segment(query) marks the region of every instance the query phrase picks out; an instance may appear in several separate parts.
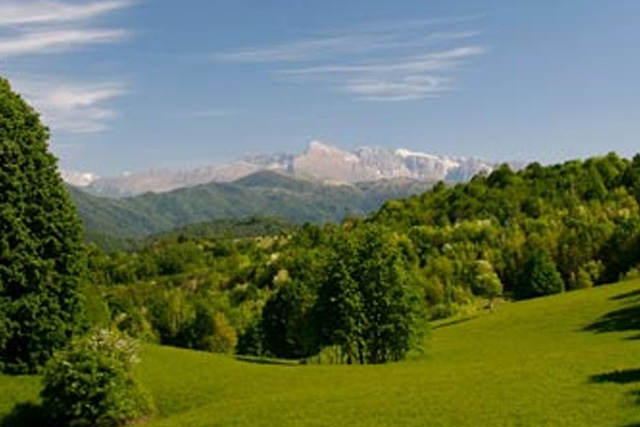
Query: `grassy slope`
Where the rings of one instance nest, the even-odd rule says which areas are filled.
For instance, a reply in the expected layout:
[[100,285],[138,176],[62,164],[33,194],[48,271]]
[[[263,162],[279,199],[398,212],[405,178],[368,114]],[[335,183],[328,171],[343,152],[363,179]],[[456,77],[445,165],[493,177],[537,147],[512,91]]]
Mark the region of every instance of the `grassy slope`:
[[[640,280],[520,303],[504,305],[476,319],[451,325],[436,325],[430,336],[428,355],[425,359],[381,366],[292,366],[262,365],[236,361],[227,357],[153,346],[145,348],[139,374],[155,397],[160,413],[152,426],[374,426],[580,426],[625,427],[640,426],[640,407],[636,393],[640,388],[640,340],[635,339],[640,331]],[[0,378],[0,416],[14,402],[36,396],[33,380]],[[5,393],[7,385],[14,384],[12,391]],[[14,386],[24,380],[24,389]]]

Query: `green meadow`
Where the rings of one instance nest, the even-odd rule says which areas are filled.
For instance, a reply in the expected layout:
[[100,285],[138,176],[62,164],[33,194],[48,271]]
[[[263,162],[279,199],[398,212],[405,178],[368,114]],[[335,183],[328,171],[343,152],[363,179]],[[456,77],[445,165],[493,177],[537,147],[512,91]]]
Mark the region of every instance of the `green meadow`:
[[[517,303],[505,303],[474,318],[432,324],[425,354],[404,362],[373,366],[303,365],[240,361],[231,357],[158,346],[145,346],[137,373],[154,398],[159,413],[147,424],[154,427],[193,426],[547,426],[632,427],[640,424],[640,282],[636,280]],[[37,377],[0,377],[0,415],[3,427],[29,424],[27,416],[22,423],[16,405],[37,402],[39,382]]]

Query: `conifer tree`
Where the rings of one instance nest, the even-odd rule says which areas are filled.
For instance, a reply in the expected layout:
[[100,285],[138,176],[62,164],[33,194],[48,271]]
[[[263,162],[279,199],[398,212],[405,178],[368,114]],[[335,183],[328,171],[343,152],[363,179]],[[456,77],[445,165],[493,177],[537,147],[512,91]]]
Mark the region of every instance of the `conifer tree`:
[[81,235],[81,224],[57,170],[57,161],[47,148],[49,131],[41,122],[39,116],[18,94],[14,93],[7,80],[0,78],[0,371],[16,373],[34,372],[47,361],[55,349],[62,347],[84,323],[81,293],[82,280],[86,266]]

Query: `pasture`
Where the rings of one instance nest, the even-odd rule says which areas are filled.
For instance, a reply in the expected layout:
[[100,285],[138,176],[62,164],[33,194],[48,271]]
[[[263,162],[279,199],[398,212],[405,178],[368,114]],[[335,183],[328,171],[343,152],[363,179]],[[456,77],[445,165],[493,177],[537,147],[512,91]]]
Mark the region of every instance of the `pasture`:
[[[301,365],[239,361],[232,357],[157,346],[144,346],[137,374],[154,397],[159,413],[148,424],[153,427],[274,426],[492,426],[632,427],[640,425],[640,281],[627,281],[617,284],[499,306],[492,312],[486,311],[475,318],[443,321],[432,325],[424,354],[400,363],[372,366]],[[37,403],[38,377],[0,377],[0,427],[20,426],[20,411],[15,409],[18,404]]]

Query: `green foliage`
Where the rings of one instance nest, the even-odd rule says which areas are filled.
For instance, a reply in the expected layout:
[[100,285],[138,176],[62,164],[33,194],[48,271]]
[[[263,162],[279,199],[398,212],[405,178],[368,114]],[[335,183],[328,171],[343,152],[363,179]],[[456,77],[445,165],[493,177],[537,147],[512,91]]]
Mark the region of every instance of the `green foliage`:
[[262,329],[262,324],[261,319],[257,318],[252,323],[247,326],[243,332],[238,338],[236,352],[241,355],[260,356],[267,353],[264,347],[265,338]]
[[491,263],[485,260],[479,260],[474,263],[472,274],[471,285],[474,295],[484,296],[490,299],[492,299],[502,294],[502,284]]
[[424,325],[421,290],[410,274],[397,237],[390,231],[380,227],[366,227],[361,229],[356,227],[350,234],[337,234],[332,253],[318,291],[318,299],[313,316],[319,324],[322,343],[327,346],[339,345],[348,363],[382,363],[403,358],[413,344],[420,341],[421,329]]
[[16,373],[34,372],[48,360],[54,350],[65,345],[73,334],[82,329],[84,324],[81,284],[86,267],[81,235],[81,226],[71,201],[57,171],[56,160],[47,150],[48,130],[42,124],[36,112],[12,91],[7,81],[0,78],[0,370]]
[[265,353],[280,358],[301,358],[309,356],[317,352],[319,348],[313,329],[311,313],[314,297],[304,285],[287,280],[266,303],[262,311],[261,324],[261,330],[263,334],[263,346]]
[[207,346],[212,352],[225,353],[231,353],[234,351],[238,341],[237,333],[223,312],[217,312],[213,318],[213,332]]
[[[640,186],[640,155],[630,162],[610,153],[606,156],[545,167],[533,163],[517,173],[504,164],[488,176],[476,176],[471,182],[453,187],[438,186],[422,195],[387,204],[369,219],[370,223],[387,225],[409,236],[420,260],[420,265],[425,275],[431,300],[442,300],[437,294],[440,287],[428,283],[435,281],[445,289],[444,306],[453,306],[462,294],[457,290],[470,288],[475,295],[483,293],[473,271],[477,261],[488,261],[497,276],[505,294],[522,298],[593,286],[617,280],[640,261],[636,248],[640,242]],[[498,281],[492,280],[493,285],[498,289]]]
[[547,295],[557,293],[564,291],[564,283],[555,265],[547,253],[542,251],[537,251],[530,254],[523,271],[520,285],[518,291],[522,297],[533,297]]
[[123,425],[149,417],[155,410],[150,396],[134,376],[132,370],[137,361],[137,346],[134,341],[114,331],[103,329],[97,330],[82,338],[74,340],[69,347],[58,352],[45,366],[43,381],[44,385],[41,394],[44,410],[51,419],[66,425],[106,427]]
[[131,335],[151,342],[215,352],[232,352],[239,338],[260,315],[260,311],[269,294],[273,281],[270,257],[276,255],[282,238],[274,237],[251,239],[199,239],[178,235],[158,239],[136,252],[103,253],[95,246],[89,247],[89,262],[93,287],[92,292],[103,295],[113,324]]

